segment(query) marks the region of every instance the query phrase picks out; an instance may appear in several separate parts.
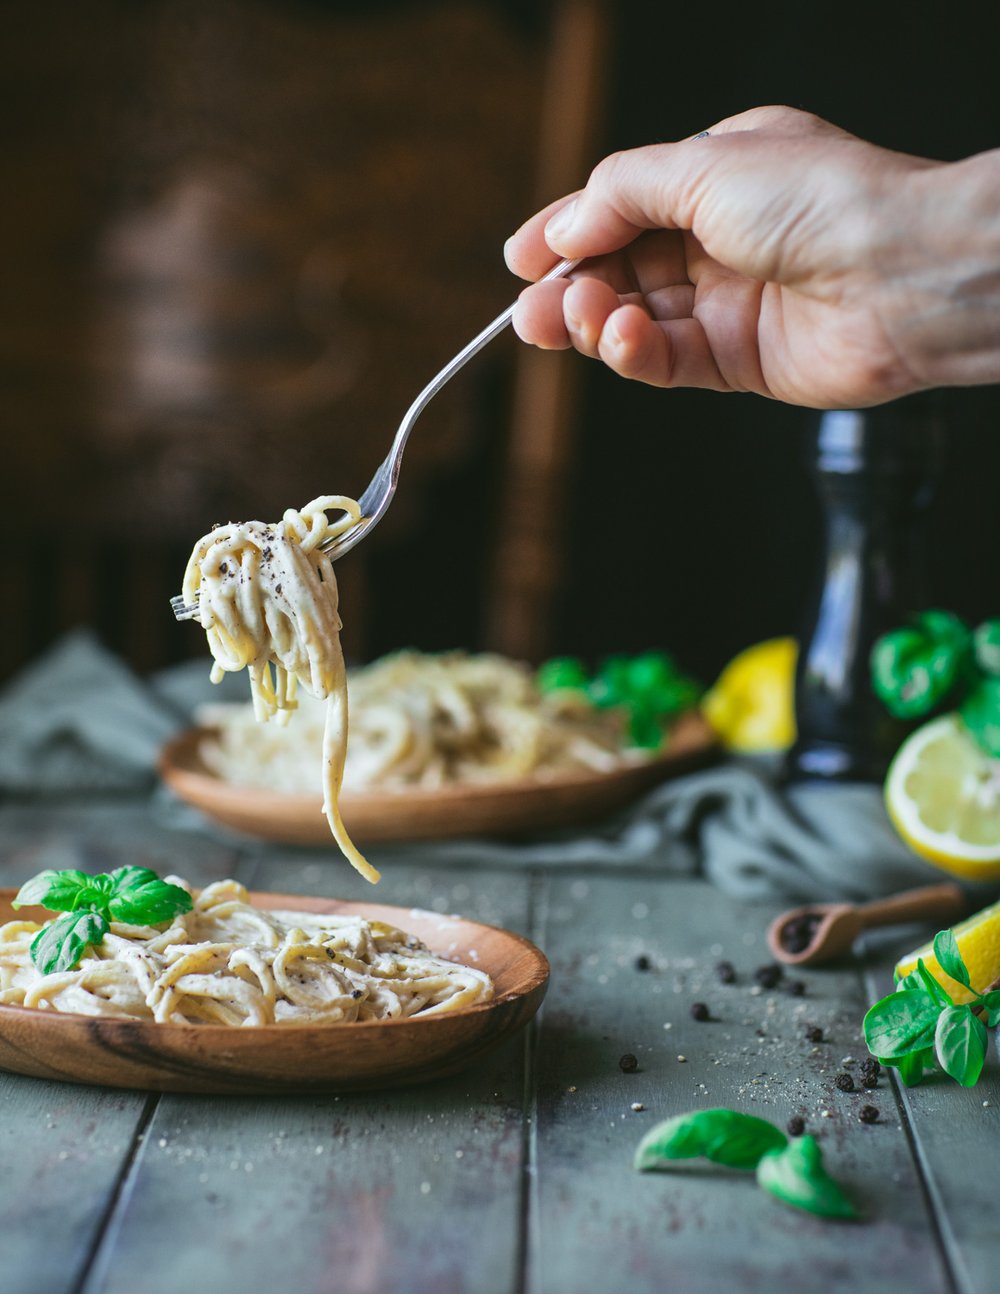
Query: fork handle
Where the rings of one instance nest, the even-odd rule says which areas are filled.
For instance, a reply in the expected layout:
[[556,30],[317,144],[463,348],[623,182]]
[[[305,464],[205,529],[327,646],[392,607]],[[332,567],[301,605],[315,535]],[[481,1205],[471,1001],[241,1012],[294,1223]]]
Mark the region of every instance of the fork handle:
[[[388,469],[390,477],[390,496],[398,478],[402,452],[413,426],[422,411],[437,392],[476,354],[509,325],[517,302],[513,303],[479,333],[440,370],[415,399],[402,420],[382,468]],[[561,260],[537,281],[546,282],[565,276],[580,264],[582,258]],[[378,515],[389,505],[387,497]],[[340,550],[345,552],[349,544],[342,544]]]
[[[418,395],[402,419],[387,455],[359,500],[363,514],[362,520],[344,535],[331,542],[328,550],[332,558],[337,559],[355,546],[383,516],[395,492],[399,476],[403,452],[410,433],[422,411],[437,392],[476,354],[510,324],[516,303],[512,304],[489,324],[449,361]],[[539,281],[544,282],[565,276],[580,264],[580,259],[564,259],[551,268]]]
[[[418,396],[404,418],[396,438],[404,443],[412,424],[429,401],[459,369],[509,325],[517,302],[514,302],[469,342],[449,362],[431,381]],[[580,264],[582,258],[561,260],[541,277],[537,282],[548,282],[565,276]]]

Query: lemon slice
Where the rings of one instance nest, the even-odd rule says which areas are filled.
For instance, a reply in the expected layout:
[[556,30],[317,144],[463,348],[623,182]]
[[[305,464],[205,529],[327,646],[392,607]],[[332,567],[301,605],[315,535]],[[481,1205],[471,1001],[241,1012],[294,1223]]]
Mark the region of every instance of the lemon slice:
[[[970,973],[972,987],[982,993],[1000,974],[1000,902],[956,924],[953,930],[959,951]],[[967,989],[944,972],[934,956],[933,943],[929,943],[900,959],[895,969],[898,978],[917,970],[917,960],[922,958],[928,971],[941,984],[957,1003],[969,1002],[973,996]]]
[[728,749],[750,753],[782,750],[792,744],[795,737],[795,722],[793,698],[797,643],[793,638],[777,638],[756,644],[739,653],[724,669],[702,702],[702,712]]
[[971,880],[991,880],[1000,877],[1000,760],[990,758],[975,743],[956,714],[949,714],[923,725],[907,738],[892,761],[885,783],[885,800],[888,813],[898,833],[916,853],[943,869]]

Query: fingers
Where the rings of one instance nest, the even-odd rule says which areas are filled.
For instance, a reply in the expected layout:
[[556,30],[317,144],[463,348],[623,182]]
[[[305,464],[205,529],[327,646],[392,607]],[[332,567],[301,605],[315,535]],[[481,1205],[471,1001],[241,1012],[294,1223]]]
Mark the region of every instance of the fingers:
[[698,320],[689,318],[657,323],[635,305],[624,305],[610,315],[602,331],[599,346],[599,358],[620,376],[660,387],[694,387],[724,391],[730,389],[715,363],[704,329]]
[[570,285],[566,279],[535,284],[524,290],[515,305],[512,317],[512,326],[517,335],[525,342],[547,350],[566,349],[572,344],[564,319],[562,299]]
[[659,386],[696,386],[723,391],[731,389],[719,370],[702,324],[691,316],[695,290],[690,285],[662,290],[658,299],[665,316],[654,321],[637,301],[623,302],[611,286],[596,279],[584,278],[572,283],[560,281],[534,285],[524,290],[514,312],[513,325],[520,338],[544,349],[565,349],[572,346],[588,357],[599,359],[621,376]]

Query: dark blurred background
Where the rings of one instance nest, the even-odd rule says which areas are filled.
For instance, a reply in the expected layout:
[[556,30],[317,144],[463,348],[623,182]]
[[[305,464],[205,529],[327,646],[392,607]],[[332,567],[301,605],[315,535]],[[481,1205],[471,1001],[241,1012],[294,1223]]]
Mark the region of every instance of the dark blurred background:
[[[1000,98],[986,4],[955,4],[943,10],[833,4],[677,8],[648,0],[372,0],[350,3],[291,0],[28,0],[4,4],[0,68],[4,271],[0,278],[0,405],[3,421],[0,676],[6,676],[72,625],[86,623],[141,670],[205,651],[198,628],[174,624],[167,608],[194,540],[218,520],[271,517],[322,492],[360,493],[412,398],[445,361],[517,293],[500,257],[503,240],[539,204],[579,184],[606,151],[690,134],[755,103],[782,102],[806,108],[887,146],[948,160],[1000,145]],[[814,415],[751,397],[640,388],[577,356],[533,353],[507,335],[482,355],[430,405],[413,436],[397,501],[375,535],[339,566],[347,649],[358,659],[403,646],[497,648],[528,657],[667,647],[706,681],[744,644],[797,629],[815,570],[820,530],[801,452]],[[1000,390],[992,388],[947,393],[948,457],[929,520],[928,597],[975,619],[998,613]]]

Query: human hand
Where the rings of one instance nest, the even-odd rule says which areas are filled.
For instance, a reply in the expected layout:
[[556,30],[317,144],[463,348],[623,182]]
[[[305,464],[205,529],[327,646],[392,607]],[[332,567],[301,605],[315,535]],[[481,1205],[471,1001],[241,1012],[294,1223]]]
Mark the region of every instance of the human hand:
[[[509,240],[505,252],[510,269],[523,278],[538,279],[558,256],[588,258],[569,278],[525,288],[515,309],[513,324],[521,339],[550,350],[573,346],[622,375],[659,386],[694,386],[723,391],[750,391],[812,408],[865,407],[932,385],[1000,380],[1000,285],[977,296],[972,313],[956,306],[956,259],[969,277],[968,199],[996,185],[996,154],[988,177],[966,163],[939,164],[876,147],[808,114],[787,108],[760,108],[715,124],[707,136],[615,154],[596,167],[585,189],[539,211]],[[992,257],[993,220],[982,259]]]

